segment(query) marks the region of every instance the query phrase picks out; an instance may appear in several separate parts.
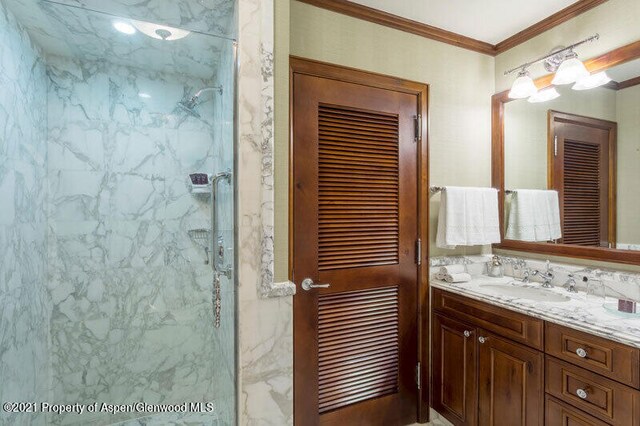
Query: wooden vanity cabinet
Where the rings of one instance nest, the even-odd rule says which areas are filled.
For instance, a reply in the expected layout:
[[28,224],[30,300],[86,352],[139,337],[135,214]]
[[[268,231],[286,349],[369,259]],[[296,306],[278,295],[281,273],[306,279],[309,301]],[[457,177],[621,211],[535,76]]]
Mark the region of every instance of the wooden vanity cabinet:
[[432,407],[455,425],[528,426],[548,425],[553,426],[640,426],[640,350],[600,337],[551,323],[513,311],[435,288],[433,294],[432,349]]
[[[509,335],[515,332],[518,339],[526,341],[526,330],[541,329],[541,324],[524,324],[520,314],[493,306],[482,315],[482,303],[435,289],[434,294],[434,313],[432,325],[432,407],[456,426],[463,425],[542,425],[544,414],[544,357],[542,352],[498,335],[478,326],[485,325],[491,316],[503,319],[492,326],[492,330],[504,328]],[[541,340],[538,333],[530,333],[532,344],[537,345]],[[532,322],[539,321],[531,317]]]
[[432,405],[435,410],[444,415],[456,426],[477,424],[477,386],[478,382],[477,353],[477,332],[476,328],[455,319],[436,314],[433,318],[432,338],[433,344],[432,353]]
[[478,394],[478,424],[484,426],[543,425],[544,401],[544,355],[538,351],[491,334],[484,334],[479,337],[478,366],[479,389]]

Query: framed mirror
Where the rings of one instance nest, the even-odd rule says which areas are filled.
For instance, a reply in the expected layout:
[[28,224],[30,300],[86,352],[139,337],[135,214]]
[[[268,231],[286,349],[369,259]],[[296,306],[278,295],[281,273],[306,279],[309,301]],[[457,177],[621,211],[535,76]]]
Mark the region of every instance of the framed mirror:
[[[603,71],[613,80],[605,85],[587,90],[575,90],[569,85],[555,87],[560,97],[542,102],[530,102],[526,99],[510,99],[507,91],[492,96],[492,182],[500,193],[502,241],[497,248],[634,264],[640,264],[640,40],[584,62],[591,74]],[[541,89],[551,86],[552,74],[535,80],[536,86]],[[548,220],[537,221],[537,216],[546,215]]]

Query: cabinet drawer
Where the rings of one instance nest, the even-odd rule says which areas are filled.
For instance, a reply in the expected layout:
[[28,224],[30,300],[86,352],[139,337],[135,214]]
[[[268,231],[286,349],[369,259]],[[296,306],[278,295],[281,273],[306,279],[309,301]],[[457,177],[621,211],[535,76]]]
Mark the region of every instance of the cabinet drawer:
[[640,392],[616,382],[557,359],[546,356],[546,389],[547,393],[588,413],[612,425],[637,425],[640,420]]
[[543,321],[529,316],[451,293],[440,289],[434,289],[434,294],[433,308],[445,314],[457,318],[480,327],[491,332],[543,351]]
[[636,388],[640,387],[640,375],[639,371],[640,355],[640,350],[613,341],[547,322],[546,327],[546,353],[570,362],[579,366]]
[[607,424],[579,410],[552,397],[547,395],[546,400],[545,424],[552,426],[558,425],[567,426],[608,426]]

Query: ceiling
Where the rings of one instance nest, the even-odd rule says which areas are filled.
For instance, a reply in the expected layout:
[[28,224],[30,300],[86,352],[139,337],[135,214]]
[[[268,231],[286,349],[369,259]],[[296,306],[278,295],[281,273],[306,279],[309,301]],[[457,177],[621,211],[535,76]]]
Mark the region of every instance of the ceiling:
[[576,2],[576,0],[540,0],[532,1],[510,0],[352,0],[352,2],[452,32],[495,45],[500,42]]
[[[128,18],[142,20],[206,33],[212,35],[228,37],[235,37],[235,29],[233,24],[234,16],[235,0],[46,0],[53,3],[57,3]],[[23,3],[37,3],[39,0],[19,0]]]
[[[169,74],[184,74],[210,81],[215,76],[225,44],[233,43],[229,38],[233,31],[233,0],[149,0],[142,2],[138,0],[64,0],[54,1],[32,0],[3,0],[45,55],[66,57],[86,61],[104,61],[124,66]],[[169,41],[159,40],[145,35],[139,31],[131,36],[115,31],[113,24],[117,21],[132,24],[137,21],[151,22],[193,31],[182,39]],[[203,4],[232,6],[213,10],[206,8]]]

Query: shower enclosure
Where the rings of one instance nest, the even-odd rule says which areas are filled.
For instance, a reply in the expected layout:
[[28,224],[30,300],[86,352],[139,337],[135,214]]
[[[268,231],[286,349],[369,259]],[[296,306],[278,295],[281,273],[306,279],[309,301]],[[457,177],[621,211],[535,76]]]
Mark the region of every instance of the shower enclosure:
[[234,138],[236,1],[232,0],[155,0],[140,2],[125,0],[0,0],[0,403],[0,425],[234,424],[236,414],[234,223]]

